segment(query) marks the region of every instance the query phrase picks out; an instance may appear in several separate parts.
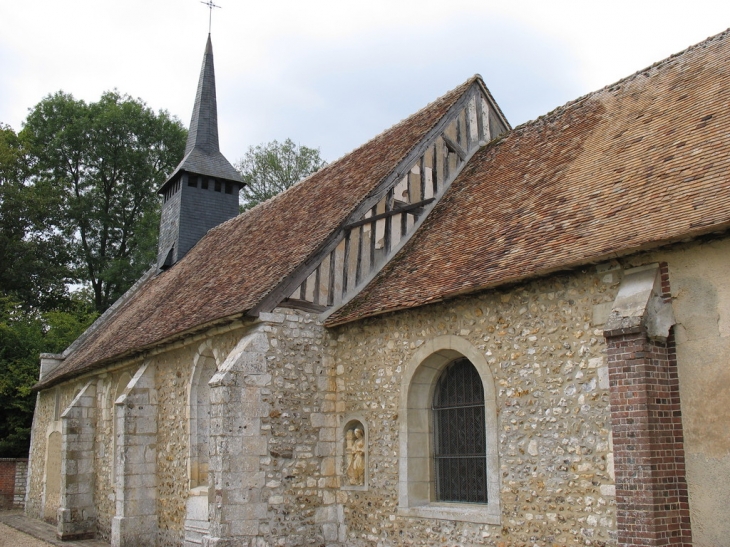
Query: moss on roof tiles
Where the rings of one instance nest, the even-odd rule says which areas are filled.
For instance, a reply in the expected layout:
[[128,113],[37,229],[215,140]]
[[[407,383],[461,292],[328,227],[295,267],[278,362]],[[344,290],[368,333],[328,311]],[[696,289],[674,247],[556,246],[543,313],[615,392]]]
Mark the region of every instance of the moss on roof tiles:
[[472,78],[418,112],[274,198],[209,231],[185,257],[172,268],[146,281],[121,305],[90,332],[60,366],[34,387],[41,389],[118,359],[140,353],[161,343],[224,319],[239,317],[254,306],[323,244],[326,238],[342,224],[357,206],[396,166],[474,82]]
[[521,126],[477,152],[411,241],[380,275],[354,299],[327,319],[330,326],[505,284],[727,228],[730,221],[730,43],[727,31],[620,81],[570,103],[541,118]]

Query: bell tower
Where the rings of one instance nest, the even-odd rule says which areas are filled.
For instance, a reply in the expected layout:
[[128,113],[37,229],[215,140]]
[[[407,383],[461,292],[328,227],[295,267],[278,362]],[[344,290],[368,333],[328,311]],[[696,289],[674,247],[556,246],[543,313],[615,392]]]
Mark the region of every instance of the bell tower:
[[244,184],[239,174],[219,150],[216,92],[212,44],[209,33],[202,65],[194,107],[191,120],[184,158],[157,192],[163,197],[157,260],[158,271],[168,269],[181,259],[210,229],[236,216],[239,211],[238,193]]

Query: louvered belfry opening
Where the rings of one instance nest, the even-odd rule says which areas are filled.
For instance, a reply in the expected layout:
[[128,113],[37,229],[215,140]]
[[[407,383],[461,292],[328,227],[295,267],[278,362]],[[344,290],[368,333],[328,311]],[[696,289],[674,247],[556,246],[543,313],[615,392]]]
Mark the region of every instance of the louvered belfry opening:
[[484,394],[482,382],[476,369],[468,359],[462,358],[451,363],[442,373],[437,384],[433,401],[434,435],[435,485],[436,501],[451,502],[487,503],[487,481]]

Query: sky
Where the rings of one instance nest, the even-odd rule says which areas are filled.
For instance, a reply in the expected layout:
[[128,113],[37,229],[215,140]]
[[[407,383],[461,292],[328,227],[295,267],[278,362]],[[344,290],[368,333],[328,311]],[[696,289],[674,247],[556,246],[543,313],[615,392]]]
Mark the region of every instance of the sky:
[[[730,1],[581,0],[369,0],[363,3],[344,0],[215,0],[221,7],[212,12],[212,37],[215,60],[221,151],[234,163],[254,144],[289,138],[302,145],[319,148],[325,160],[335,160],[478,73],[513,126],[529,121],[567,102],[616,81],[730,27]],[[28,110],[49,94],[62,90],[88,102],[97,101],[103,92],[114,89],[145,101],[154,110],[166,109],[188,126],[209,26],[209,8],[197,0],[0,0],[0,121],[20,131]]]

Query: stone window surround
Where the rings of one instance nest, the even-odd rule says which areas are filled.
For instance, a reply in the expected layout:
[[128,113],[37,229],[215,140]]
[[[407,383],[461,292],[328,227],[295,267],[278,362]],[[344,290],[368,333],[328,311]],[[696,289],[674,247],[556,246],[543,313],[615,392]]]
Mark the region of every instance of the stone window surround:
[[[398,514],[407,517],[438,519],[486,524],[501,524],[499,459],[498,454],[498,426],[496,392],[492,374],[484,355],[467,340],[453,335],[443,335],[428,341],[419,348],[407,363],[402,377],[399,415],[399,501]],[[484,389],[487,450],[488,504],[477,504],[435,502],[432,457],[433,421],[431,405],[436,383],[444,367],[460,356],[469,359],[479,373]]]
[[[187,388],[188,406],[187,404],[188,446],[189,453],[188,462],[188,478],[191,495],[208,495],[208,482],[207,463],[203,474],[199,468],[200,460],[199,450],[208,450],[208,443],[207,438],[203,443],[199,437],[198,419],[202,418],[201,411],[198,407],[199,390],[202,388],[203,393],[207,393],[210,398],[208,385],[212,377],[218,370],[217,362],[211,348],[204,342],[198,350],[193,360],[193,370]],[[209,432],[210,426],[210,417],[204,429]],[[205,370],[207,377],[201,377]],[[205,386],[201,386],[201,382],[205,382]]]

